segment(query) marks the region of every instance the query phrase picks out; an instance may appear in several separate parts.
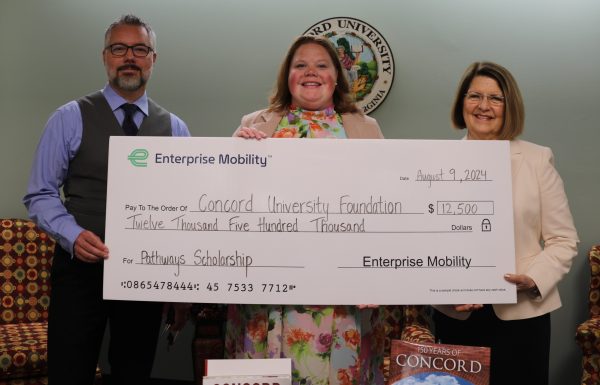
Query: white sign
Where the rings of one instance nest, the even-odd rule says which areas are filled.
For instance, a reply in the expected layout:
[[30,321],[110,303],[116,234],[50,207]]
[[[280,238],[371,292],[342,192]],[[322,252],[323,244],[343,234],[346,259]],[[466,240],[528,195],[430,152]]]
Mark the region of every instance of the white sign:
[[291,358],[281,358],[279,359],[255,359],[251,360],[245,359],[210,359],[206,360],[206,376],[222,377],[223,376],[277,376],[290,377],[292,370]]
[[246,384],[251,385],[290,385],[292,368],[291,359],[287,358],[279,359],[212,359],[206,360],[206,374],[203,378],[202,385]]
[[268,139],[259,141],[236,138],[175,138],[111,137],[110,148],[106,228],[106,241],[111,257],[105,262],[104,298],[180,302],[282,304],[406,304],[515,303],[516,289],[502,278],[504,274],[515,270],[509,143],[504,141],[362,140],[320,140]]

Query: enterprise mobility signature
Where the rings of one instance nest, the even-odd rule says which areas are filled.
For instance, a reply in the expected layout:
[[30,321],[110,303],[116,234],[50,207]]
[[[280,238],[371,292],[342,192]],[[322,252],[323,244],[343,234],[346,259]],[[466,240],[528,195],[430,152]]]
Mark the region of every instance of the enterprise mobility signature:
[[[227,268],[243,268],[247,277],[249,268],[254,265],[254,259],[249,253],[239,250],[223,250],[219,248],[215,250],[202,249],[198,248],[190,255],[183,253],[167,253],[157,250],[141,250],[137,264],[146,265],[176,266],[175,276],[180,276],[180,266],[214,267]],[[360,264],[351,268],[405,269],[410,268],[458,268],[469,269],[472,264],[472,258],[459,255],[447,255],[443,256],[433,255],[425,256],[384,257],[362,256]],[[132,263],[133,259],[123,257],[123,263]],[[286,266],[278,266],[282,269]]]

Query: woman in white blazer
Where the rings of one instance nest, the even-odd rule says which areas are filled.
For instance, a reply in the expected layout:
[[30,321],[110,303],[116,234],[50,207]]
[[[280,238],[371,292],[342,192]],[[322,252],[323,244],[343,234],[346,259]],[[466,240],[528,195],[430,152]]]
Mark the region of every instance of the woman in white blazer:
[[515,80],[508,70],[497,64],[489,62],[475,62],[468,67],[459,83],[452,111],[452,122],[457,129],[467,129],[466,140],[509,140],[511,153],[516,272],[508,273],[503,277],[517,287],[517,304],[489,304],[435,305],[436,338],[442,343],[491,347],[491,372],[490,385],[505,385],[515,383],[548,385],[550,339],[550,312],[561,306],[557,285],[568,271],[577,252],[578,239],[561,178],[554,167],[552,149],[516,139],[522,133],[524,124],[524,107],[520,91]]

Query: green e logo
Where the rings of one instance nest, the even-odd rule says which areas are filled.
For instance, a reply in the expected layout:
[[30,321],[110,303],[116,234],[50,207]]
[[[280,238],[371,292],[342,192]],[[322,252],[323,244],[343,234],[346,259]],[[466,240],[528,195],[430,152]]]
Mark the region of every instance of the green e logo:
[[128,155],[128,159],[131,163],[133,166],[140,167],[147,167],[147,163],[146,161],[149,155],[147,150],[145,149],[135,149]]

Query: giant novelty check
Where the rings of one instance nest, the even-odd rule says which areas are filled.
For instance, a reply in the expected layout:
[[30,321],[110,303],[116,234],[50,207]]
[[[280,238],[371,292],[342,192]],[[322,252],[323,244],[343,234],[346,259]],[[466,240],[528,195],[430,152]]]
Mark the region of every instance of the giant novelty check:
[[238,138],[168,138],[112,137],[110,143],[106,229],[106,243],[111,252],[104,269],[104,298],[180,302],[280,304],[404,304],[507,303],[516,302],[515,287],[502,279],[504,274],[515,270],[509,143],[504,141],[418,140],[302,140],[288,139],[246,140]]

